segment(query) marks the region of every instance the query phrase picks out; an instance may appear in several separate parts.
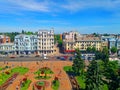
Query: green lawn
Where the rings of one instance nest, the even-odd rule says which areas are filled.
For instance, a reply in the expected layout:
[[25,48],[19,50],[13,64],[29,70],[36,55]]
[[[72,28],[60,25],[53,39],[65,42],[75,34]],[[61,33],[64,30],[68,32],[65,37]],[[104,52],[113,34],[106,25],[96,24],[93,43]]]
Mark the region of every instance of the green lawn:
[[29,69],[25,67],[18,67],[14,68],[10,71],[13,73],[18,73],[22,75],[23,75],[29,71]]
[[50,74],[54,74],[52,73],[54,72],[49,69],[41,69],[37,70],[34,74],[38,74],[42,72],[43,71],[45,72],[43,73]]
[[23,84],[20,90],[28,90],[28,88],[31,82],[31,80],[26,80],[28,81],[24,82],[24,86]]
[[12,76],[12,74],[6,75],[8,74],[2,73],[0,75],[0,85],[2,85],[6,80]]
[[66,66],[62,69],[64,69],[64,71],[69,72],[67,71],[72,71],[72,66]]
[[[47,74],[53,74],[53,70],[52,72],[51,69],[47,68],[48,69],[42,68],[33,73],[37,75],[35,78],[36,79],[47,79],[51,78],[51,76],[47,76]],[[44,76],[40,76],[40,75],[42,71],[45,73],[42,73],[46,75]]]
[[0,85],[1,85],[5,82],[6,82],[7,79],[11,77],[14,73],[18,73],[22,75],[26,73],[26,71],[27,73],[29,69],[28,68],[20,67],[16,67],[9,71],[10,74],[1,73],[0,76]]
[[60,82],[57,80],[55,81],[53,81],[52,86],[53,90],[58,90]]
[[82,77],[78,76],[75,77],[81,89],[85,89],[85,79],[83,78],[82,80]]
[[0,71],[4,68],[0,67]]
[[[85,79],[83,78],[82,80],[82,77],[78,76],[75,77],[78,83],[81,88],[81,89],[85,89]],[[72,66],[66,66],[63,68],[66,72],[73,71],[72,68]]]

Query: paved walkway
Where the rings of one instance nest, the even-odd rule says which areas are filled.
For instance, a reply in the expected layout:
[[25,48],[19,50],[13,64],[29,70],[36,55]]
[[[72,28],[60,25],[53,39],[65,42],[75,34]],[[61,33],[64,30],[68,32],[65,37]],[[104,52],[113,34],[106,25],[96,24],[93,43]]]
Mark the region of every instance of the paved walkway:
[[57,76],[59,78],[60,84],[59,90],[71,90],[72,87],[68,76],[67,75],[65,71],[64,73],[63,67],[66,66],[71,66],[72,64],[71,62],[67,61],[41,61],[43,62],[38,62],[38,64],[35,63],[37,62],[21,62],[23,63],[17,62],[10,62],[9,65],[14,65],[14,67],[18,66],[22,66],[21,65],[25,67],[28,67],[29,68],[29,72],[28,72],[24,75],[18,75],[17,77],[11,85],[9,85],[9,87],[5,90],[16,90],[16,86],[20,87],[20,80],[21,80],[26,76],[28,76],[26,77],[32,81],[32,82],[29,87],[28,90],[32,90],[33,88],[33,84],[38,81],[40,80],[37,80],[34,78],[35,76],[34,72],[38,70],[40,68],[45,67],[49,67],[54,73],[50,79],[46,80],[47,81],[50,83],[49,87],[48,87],[44,90],[52,90],[51,86],[51,82],[55,79],[53,78]]

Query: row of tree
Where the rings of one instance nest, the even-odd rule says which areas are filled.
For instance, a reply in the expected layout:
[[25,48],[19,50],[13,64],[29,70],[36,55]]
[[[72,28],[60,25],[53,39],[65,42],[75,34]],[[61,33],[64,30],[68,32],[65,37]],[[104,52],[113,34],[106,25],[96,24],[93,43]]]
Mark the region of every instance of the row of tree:
[[[86,50],[87,53],[96,53],[97,51],[95,47],[88,47]],[[117,52],[117,48],[116,47],[112,47],[110,50],[111,53],[113,54]]]
[[[81,55],[79,50],[77,48],[76,53],[76,55],[74,61],[73,59],[73,63],[72,68],[75,74],[75,75],[83,77],[85,77],[86,90],[104,90],[104,86],[105,84],[107,85],[109,90],[119,90],[120,88],[120,68],[117,61],[109,61],[109,53],[108,48],[102,48],[104,49],[100,52],[95,53],[97,54],[95,58],[95,60],[91,61],[88,67],[85,66],[84,60],[81,59]],[[85,73],[85,69],[87,68],[87,70]]]

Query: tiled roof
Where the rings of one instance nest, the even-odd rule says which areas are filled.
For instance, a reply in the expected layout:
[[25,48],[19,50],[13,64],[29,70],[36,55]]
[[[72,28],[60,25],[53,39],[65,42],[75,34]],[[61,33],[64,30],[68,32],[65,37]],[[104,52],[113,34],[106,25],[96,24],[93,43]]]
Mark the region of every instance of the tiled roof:
[[100,41],[102,40],[98,37],[79,37],[79,39],[78,37],[76,41]]
[[0,35],[0,39],[5,37],[8,38],[10,37],[4,35]]

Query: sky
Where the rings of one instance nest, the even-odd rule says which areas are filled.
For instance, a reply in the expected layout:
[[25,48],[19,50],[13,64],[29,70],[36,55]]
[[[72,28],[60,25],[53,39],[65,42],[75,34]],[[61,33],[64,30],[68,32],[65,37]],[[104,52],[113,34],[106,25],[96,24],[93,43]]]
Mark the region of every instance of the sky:
[[77,31],[84,34],[95,33],[116,33],[116,34],[120,33],[120,0],[0,0],[0,32],[20,32],[23,30],[27,31],[31,31],[35,32],[39,30],[40,29],[45,29],[49,30],[53,28],[54,28],[56,34],[57,33],[61,33],[69,31]]

